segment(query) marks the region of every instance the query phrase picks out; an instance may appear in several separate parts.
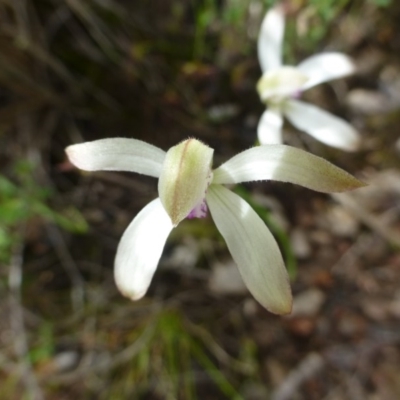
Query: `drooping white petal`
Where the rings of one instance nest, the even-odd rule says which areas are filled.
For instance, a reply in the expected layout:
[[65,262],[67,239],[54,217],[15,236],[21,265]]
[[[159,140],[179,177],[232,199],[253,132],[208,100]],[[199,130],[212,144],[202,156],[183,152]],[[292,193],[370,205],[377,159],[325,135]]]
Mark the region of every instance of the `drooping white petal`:
[[115,262],[114,273],[116,284],[121,293],[125,296],[135,300],[139,299],[144,296],[149,286],[159,261],[167,238],[173,227],[171,220],[161,203],[158,197],[150,203],[138,214],[125,231],[118,246]]
[[344,120],[335,116],[328,112],[323,110],[319,107],[296,100],[290,100],[285,103],[283,111],[284,114],[295,127],[306,132],[318,140],[330,146],[349,151],[354,151],[358,149],[360,144],[360,138],[358,132],[348,123]]
[[282,115],[278,107],[269,107],[262,115],[258,124],[257,130],[258,134],[258,139],[261,145],[270,144],[282,144],[282,131],[283,120]]
[[308,58],[301,62],[296,68],[309,77],[309,80],[303,85],[303,90],[307,89],[324,82],[347,76],[355,72],[355,66],[351,58],[341,53],[332,52],[330,53],[324,53],[315,55]]
[[184,141],[177,145],[172,147],[167,153],[159,181],[158,188],[160,198],[163,205],[175,226],[182,220],[187,217],[192,210],[198,206],[201,210],[201,205],[205,197],[205,193],[207,188],[210,183],[212,173],[211,168],[212,158],[214,150],[204,144],[198,140],[192,138]]
[[215,170],[212,183],[217,184],[232,184],[249,181],[264,180],[274,180],[298,184],[317,191],[326,192],[339,192],[365,186],[365,184],[343,170],[335,166],[324,159],[299,149],[284,145],[266,145],[255,147],[238,154]]
[[277,102],[286,97],[291,96],[300,92],[304,86],[309,77],[294,67],[288,66],[284,66],[277,69],[268,71],[262,75],[257,84],[257,90],[262,101],[266,102],[272,98]]
[[261,26],[258,38],[258,56],[261,68],[263,72],[281,66],[282,62],[282,45],[284,34],[285,21],[284,20],[284,15],[282,7],[278,5],[271,9],[265,16]]
[[238,267],[246,285],[257,301],[270,311],[277,314],[286,314],[291,311],[292,299],[288,276],[280,251],[274,238],[262,220],[248,204],[238,196],[222,186],[218,185],[210,185],[206,198],[212,216],[218,229],[224,238],[235,262]]
[[166,152],[154,146],[140,140],[125,138],[108,138],[79,144],[72,145],[66,148],[66,152],[71,162],[80,169],[88,171],[108,170],[117,171],[129,171],[156,177],[160,176]]

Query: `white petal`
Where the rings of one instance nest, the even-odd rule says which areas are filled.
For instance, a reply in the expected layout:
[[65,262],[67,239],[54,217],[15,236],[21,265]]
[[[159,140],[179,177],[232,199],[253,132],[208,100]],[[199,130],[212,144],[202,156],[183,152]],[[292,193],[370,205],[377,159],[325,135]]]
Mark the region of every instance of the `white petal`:
[[283,123],[283,119],[279,108],[269,107],[262,115],[258,124],[258,129],[257,127],[258,135],[258,139],[261,145],[270,144],[282,144],[282,134],[281,132]]
[[278,67],[282,64],[282,45],[284,34],[285,21],[282,6],[274,6],[265,16],[261,26],[258,41],[258,56],[261,68],[263,72]]
[[288,276],[280,251],[274,238],[262,220],[248,204],[238,196],[222,186],[218,185],[211,185],[206,198],[211,214],[218,228],[225,240],[234,260],[237,264],[244,281],[253,296],[266,308],[270,311],[277,314],[285,314],[291,312],[292,299]]
[[313,105],[296,100],[291,100],[286,102],[283,111],[285,115],[295,127],[306,132],[318,140],[330,146],[349,151],[354,151],[358,149],[360,144],[360,138],[358,132],[348,123],[344,120],[333,115]]
[[163,207],[159,198],[157,198],[150,203],[138,214],[125,231],[118,246],[117,253],[115,261],[114,274],[116,285],[123,295],[134,300],[141,298],[146,292],[156,269],[164,247],[167,238],[173,227],[171,220]]
[[341,53],[323,53],[308,58],[302,62],[296,67],[310,78],[304,85],[302,90],[305,90],[321,83],[343,77],[351,74],[355,72],[355,66],[351,58]]
[[293,183],[301,185],[311,189],[323,192],[339,192],[365,186],[365,184],[361,182],[343,170],[335,166],[324,159],[311,154],[296,148],[284,145],[266,145],[252,148],[236,155],[214,171],[213,184],[232,184],[249,181],[262,180],[274,180]]
[[126,138],[108,138],[74,145],[72,145],[66,148],[66,152],[71,162],[80,169],[88,171],[108,170],[137,172],[138,173],[156,177],[160,176],[166,152],[154,146],[139,140]]

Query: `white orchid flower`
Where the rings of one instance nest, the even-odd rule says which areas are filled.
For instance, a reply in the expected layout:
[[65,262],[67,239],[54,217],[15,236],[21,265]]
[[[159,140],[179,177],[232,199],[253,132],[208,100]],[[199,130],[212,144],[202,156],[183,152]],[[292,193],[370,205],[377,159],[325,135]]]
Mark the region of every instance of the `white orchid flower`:
[[335,52],[322,53],[308,58],[300,63],[297,67],[282,65],[282,48],[285,22],[282,5],[277,5],[267,13],[262,23],[258,41],[258,57],[263,74],[257,85],[257,89],[261,99],[268,107],[261,117],[258,127],[258,136],[260,144],[282,144],[282,128],[284,115],[297,129],[304,131],[316,139],[330,146],[353,152],[359,147],[359,136],[356,130],[347,122],[313,105],[297,100],[302,92],[318,84],[352,74],[355,70],[355,66],[349,57],[343,54]]
[[117,287],[126,296],[134,300],[145,295],[161,257],[166,240],[170,233],[183,219],[206,216],[208,208],[234,259],[249,290],[258,301],[271,312],[279,314],[290,313],[292,300],[288,277],[278,245],[262,220],[245,201],[222,185],[259,180],[274,180],[294,183],[323,192],[334,192],[347,190],[363,186],[362,182],[323,159],[298,149],[283,145],[258,146],[240,153],[213,171],[211,167],[214,150],[195,139],[189,139],[173,147],[167,152],[139,140],[123,138],[110,138],[70,146],[65,150],[71,162],[79,168],[87,171],[106,170],[130,171],[159,178],[158,185],[159,198],[152,201],[136,216],[123,235],[119,244],[115,261],[115,278]]

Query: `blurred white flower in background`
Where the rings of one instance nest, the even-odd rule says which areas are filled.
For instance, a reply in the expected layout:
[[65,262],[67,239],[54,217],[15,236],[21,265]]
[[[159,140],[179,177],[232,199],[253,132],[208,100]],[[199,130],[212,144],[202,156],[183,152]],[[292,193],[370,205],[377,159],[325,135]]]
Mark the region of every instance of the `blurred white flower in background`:
[[330,146],[349,151],[357,150],[359,146],[359,136],[356,130],[347,122],[313,105],[297,100],[302,92],[318,84],[349,75],[355,71],[355,66],[349,57],[341,53],[333,52],[322,53],[308,58],[295,67],[282,65],[282,51],[285,21],[282,5],[277,5],[266,14],[262,23],[258,39],[258,57],[263,74],[257,85],[257,89],[261,99],[267,106],[267,110],[263,113],[258,125],[258,137],[261,144],[277,144],[282,143],[282,128],[284,115],[297,129],[304,131],[318,140]]
[[365,186],[362,182],[325,160],[299,149],[283,145],[272,145],[255,147],[238,154],[216,169],[212,170],[213,149],[195,139],[188,139],[173,147],[167,152],[139,140],[123,138],[110,138],[70,146],[65,150],[71,162],[79,168],[87,171],[106,170],[130,171],[159,178],[158,185],[159,197],[148,204],[134,219],[124,233],[119,244],[115,261],[115,278],[117,287],[126,296],[134,300],[145,295],[156,269],[171,230],[186,218],[205,217],[209,209],[216,226],[224,238],[247,287],[256,299],[271,312],[279,314],[289,313],[292,306],[292,297],[287,272],[278,246],[273,236],[256,212],[240,197],[221,185],[260,180],[274,180],[293,183],[324,192],[338,192]]

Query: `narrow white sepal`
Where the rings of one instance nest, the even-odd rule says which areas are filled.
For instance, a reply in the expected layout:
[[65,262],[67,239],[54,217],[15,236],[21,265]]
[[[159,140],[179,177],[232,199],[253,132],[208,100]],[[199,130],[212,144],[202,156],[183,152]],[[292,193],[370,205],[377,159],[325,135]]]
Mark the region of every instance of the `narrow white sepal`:
[[258,56],[261,68],[263,72],[280,67],[282,63],[282,46],[284,34],[285,23],[283,11],[282,7],[278,5],[271,9],[264,17],[260,30],[258,38]]
[[166,153],[162,150],[154,146],[139,140],[126,138],[108,138],[79,144],[72,145],[66,148],[66,152],[71,163],[82,170],[91,171],[105,170],[134,172],[159,178]]
[[360,138],[358,132],[348,123],[344,120],[335,116],[330,113],[319,108],[313,105],[296,100],[288,100],[284,106],[284,114],[295,127],[307,133],[316,139],[330,146],[349,151],[355,151],[359,148],[360,142]]
[[292,298],[288,275],[279,249],[275,240],[262,220],[246,202],[238,196],[222,186],[218,185],[211,185],[206,198],[210,211],[215,223],[225,240],[234,260],[237,264],[245,284],[257,301],[270,311],[277,314],[286,314],[291,311],[292,303]]
[[139,299],[144,296],[150,284],[163,250],[167,238],[173,227],[171,220],[161,203],[158,197],[150,203],[138,214],[125,231],[118,246],[115,262],[114,275],[116,284],[121,293],[125,296],[135,300]]
[[293,183],[318,191],[325,192],[339,192],[364,186],[366,185],[345,171],[339,168],[322,158],[296,148],[284,145],[265,145],[252,148],[242,152],[232,158],[215,170],[212,183],[215,184],[233,184],[250,181],[265,180],[274,180]]
[[355,65],[351,59],[351,58],[341,53],[332,52],[330,53],[324,53],[315,55],[308,58],[301,62],[296,68],[310,78],[305,83],[302,89],[303,91],[321,83],[347,76],[355,72]]
[[279,108],[269,107],[262,115],[258,124],[257,131],[258,135],[258,139],[261,145],[272,144],[282,144],[282,132],[283,118]]

